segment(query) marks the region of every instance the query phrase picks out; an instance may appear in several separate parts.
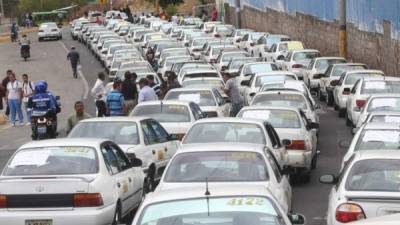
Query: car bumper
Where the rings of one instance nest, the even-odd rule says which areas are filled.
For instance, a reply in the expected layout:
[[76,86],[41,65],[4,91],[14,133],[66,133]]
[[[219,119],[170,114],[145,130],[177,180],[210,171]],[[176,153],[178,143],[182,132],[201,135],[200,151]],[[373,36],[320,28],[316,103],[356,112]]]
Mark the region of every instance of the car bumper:
[[288,158],[287,165],[296,168],[305,168],[310,169],[311,162],[313,155],[312,151],[294,150],[287,150],[288,154]]
[[115,211],[115,205],[112,205],[99,209],[59,210],[34,210],[30,211],[24,210],[8,211],[4,211],[0,212],[0,224],[5,225],[26,225],[26,220],[51,220],[53,225],[69,225],[73,224],[86,225],[102,225],[111,224]]
[[39,32],[38,37],[39,38],[57,38],[61,37],[61,34],[59,33],[52,33],[40,34]]

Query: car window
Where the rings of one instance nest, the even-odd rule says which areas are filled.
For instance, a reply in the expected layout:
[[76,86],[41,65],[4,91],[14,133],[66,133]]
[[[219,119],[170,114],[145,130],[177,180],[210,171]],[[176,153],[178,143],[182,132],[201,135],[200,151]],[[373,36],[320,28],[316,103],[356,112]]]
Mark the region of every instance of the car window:
[[224,100],[220,93],[215,89],[213,89],[213,92],[214,94],[218,105],[220,106],[224,104]]
[[358,80],[357,81],[352,88],[351,93],[354,94],[356,93],[359,82],[360,84],[360,79]]
[[238,115],[238,117],[248,118],[259,119],[267,120],[274,128],[301,128],[300,120],[296,112],[288,110],[272,109],[249,109],[241,111]]
[[130,168],[130,163],[128,159],[121,149],[116,145],[114,144],[109,144],[110,147],[114,153],[118,162],[119,167],[121,171],[125,170]]
[[168,134],[165,130],[158,122],[152,120],[147,122],[150,124],[158,138],[158,141],[161,143],[167,142],[168,140]]
[[203,90],[198,91],[194,90],[192,91],[171,91],[166,95],[165,100],[174,100],[187,101],[191,101],[199,105],[200,106],[216,106],[216,103],[217,104],[211,91],[207,90],[201,91]]
[[400,111],[400,98],[383,97],[379,97],[377,98],[372,98],[369,103],[368,105],[367,112],[378,111]]
[[148,121],[142,121],[141,124],[144,135],[145,144],[148,145],[158,144],[158,140],[156,135],[151,127],[147,122]]
[[264,158],[261,154],[254,152],[232,151],[207,151],[203,152],[191,152],[178,154],[170,163],[164,179],[165,182],[204,182],[206,179],[210,182],[241,182],[245,181],[250,182],[261,181],[265,181],[269,179],[267,167]]
[[160,103],[162,104],[146,105],[140,105],[136,106],[132,114],[132,116],[146,116],[151,118],[161,123],[168,123],[185,122],[189,122],[191,121],[190,116],[190,114],[187,106],[176,104],[178,105],[170,104],[164,104]]
[[351,73],[353,74],[349,74],[346,76],[345,83],[347,85],[354,85],[356,82],[357,81],[362,78],[369,78],[382,77],[382,74],[376,73]]
[[281,181],[282,177],[280,170],[280,167],[272,153],[267,149],[266,150],[266,157],[271,167],[276,178],[278,183]]
[[392,150],[399,149],[400,145],[400,131],[398,130],[389,130],[391,129],[383,130],[378,130],[366,129],[368,130],[363,130],[360,134],[355,147],[353,151],[368,150]]
[[303,95],[297,94],[279,94],[281,95],[275,94],[262,94],[260,95],[256,95],[253,100],[251,104],[254,105],[264,105],[268,106],[287,107],[293,107],[307,110],[308,108],[307,102]]
[[106,144],[101,147],[101,151],[106,165],[111,174],[116,174],[120,172],[121,171],[120,168],[118,159],[113,149],[110,145],[111,144]]
[[279,145],[278,144],[273,132],[271,131],[271,127],[267,124],[266,123],[265,127],[269,137],[271,141],[271,145],[275,148]]

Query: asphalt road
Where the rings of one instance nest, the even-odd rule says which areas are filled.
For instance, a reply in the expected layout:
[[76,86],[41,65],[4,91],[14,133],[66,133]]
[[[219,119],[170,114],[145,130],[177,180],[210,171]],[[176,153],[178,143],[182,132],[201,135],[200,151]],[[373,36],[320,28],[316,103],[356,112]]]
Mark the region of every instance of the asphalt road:
[[[32,60],[26,63],[20,61],[18,53],[18,47],[10,44],[4,44],[0,45],[0,66],[5,72],[6,68],[10,68],[14,70],[19,74],[23,72],[27,72],[32,75],[33,80],[46,79],[49,83],[52,89],[61,96],[63,107],[63,112],[60,118],[60,125],[62,130],[66,119],[73,109],[72,105],[77,100],[83,100],[87,111],[90,115],[95,115],[94,99],[88,93],[95,82],[98,72],[104,71],[100,64],[87,49],[84,45],[71,39],[68,29],[64,29],[63,41],[59,41],[36,43],[35,35],[31,36],[32,43]],[[321,103],[320,116],[320,129],[318,150],[320,151],[317,168],[312,174],[311,182],[307,184],[293,184],[293,212],[301,213],[306,216],[308,225],[324,225],[327,206],[328,195],[331,187],[328,185],[323,185],[318,182],[319,177],[324,174],[337,174],[340,162],[346,150],[339,147],[339,142],[343,140],[351,140],[352,136],[350,129],[346,127],[344,119],[339,119],[336,112],[331,108],[326,107],[325,103]],[[17,148],[24,143],[30,140],[30,131],[28,127],[18,128],[11,128],[7,127],[0,127],[0,168],[3,168],[8,159]],[[71,69],[65,59],[66,52],[71,46],[75,46],[80,53],[82,68],[81,74],[84,78],[81,77],[76,80],[72,78]]]

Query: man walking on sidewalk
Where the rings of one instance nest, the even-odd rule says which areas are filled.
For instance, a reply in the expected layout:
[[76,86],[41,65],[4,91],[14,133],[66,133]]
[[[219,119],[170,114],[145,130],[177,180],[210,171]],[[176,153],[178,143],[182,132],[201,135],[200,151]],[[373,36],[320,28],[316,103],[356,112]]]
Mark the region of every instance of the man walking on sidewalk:
[[96,81],[96,82],[91,91],[92,96],[95,98],[96,102],[97,111],[97,115],[98,117],[102,117],[106,116],[107,112],[105,101],[104,102],[106,92],[104,84],[105,76],[106,75],[102,72],[98,73],[98,78]]
[[78,52],[76,50],[74,46],[72,46],[70,51],[67,56],[67,61],[68,59],[71,63],[72,68],[73,72],[73,75],[76,80],[77,76],[77,68],[80,63],[80,56]]

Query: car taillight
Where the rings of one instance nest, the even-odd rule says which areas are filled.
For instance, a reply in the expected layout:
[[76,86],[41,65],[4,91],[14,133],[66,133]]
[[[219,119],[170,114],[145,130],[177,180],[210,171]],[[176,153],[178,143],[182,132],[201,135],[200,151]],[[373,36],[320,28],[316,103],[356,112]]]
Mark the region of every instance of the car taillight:
[[250,43],[250,46],[254,46],[254,43]]
[[0,208],[7,208],[7,197],[4,195],[0,195]]
[[303,140],[292,140],[290,145],[289,145],[285,148],[292,150],[304,150],[306,149],[305,145],[305,141]]
[[337,221],[342,223],[346,223],[363,219],[365,219],[365,215],[362,208],[358,205],[354,203],[345,203],[340,205],[339,205],[336,210],[336,219]]
[[97,193],[90,193],[86,194],[75,194],[74,197],[74,207],[93,207],[102,206],[103,204],[103,200],[101,194]]
[[342,93],[344,95],[349,95],[350,93],[351,92],[347,90],[343,90]]
[[361,108],[365,105],[366,101],[367,100],[356,100],[356,103],[357,107]]
[[292,68],[301,68],[303,66],[300,64],[296,64],[292,65]]

